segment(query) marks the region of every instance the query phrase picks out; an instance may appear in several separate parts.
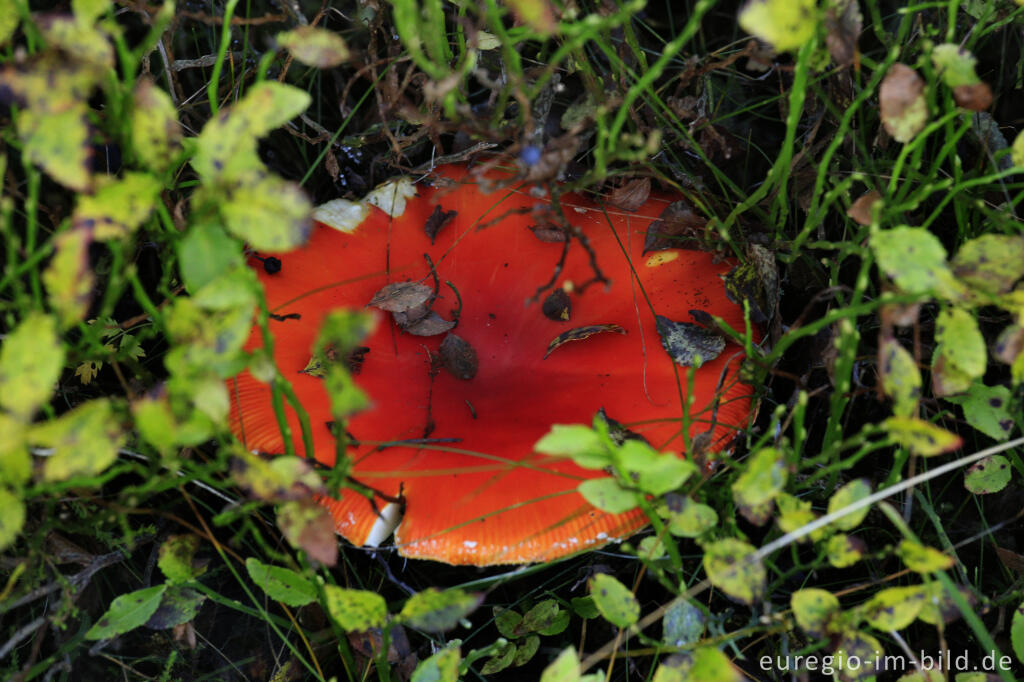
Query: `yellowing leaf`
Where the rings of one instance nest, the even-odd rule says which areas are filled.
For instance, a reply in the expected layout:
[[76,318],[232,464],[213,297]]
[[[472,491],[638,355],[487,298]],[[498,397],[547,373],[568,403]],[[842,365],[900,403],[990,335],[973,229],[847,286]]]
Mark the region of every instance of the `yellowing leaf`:
[[822,637],[826,634],[830,622],[840,610],[840,605],[838,599],[828,591],[817,588],[807,588],[796,591],[791,595],[790,604],[798,625],[809,637],[816,638]]
[[1018,167],[1024,167],[1024,131],[1020,131],[1015,138],[1011,148],[1011,159],[1014,165]]
[[43,275],[43,282],[46,287],[51,307],[57,312],[62,327],[67,328],[84,317],[91,299],[94,281],[93,273],[89,267],[88,250],[91,239],[88,230],[73,229],[58,235],[54,239],[55,254]]
[[861,611],[869,625],[877,629],[886,631],[893,630],[901,630],[909,625],[916,619],[924,604],[924,592],[919,586],[888,588],[881,590],[877,593],[861,607]]
[[986,293],[997,294],[1010,291],[1016,282],[1024,276],[1024,235],[985,234],[964,243],[951,261],[954,274],[972,288]]
[[133,111],[130,120],[132,149],[146,167],[159,171],[166,170],[175,157],[182,133],[175,108],[169,95],[155,85],[151,79],[144,77],[135,86]]
[[912,571],[919,573],[930,573],[951,568],[954,564],[954,558],[938,550],[909,539],[903,539],[897,548],[896,553]]
[[72,102],[65,109],[57,111],[33,111],[23,112],[18,116],[17,130],[24,143],[24,152],[33,162],[41,167],[56,181],[71,189],[81,192],[87,191],[92,181],[90,135],[87,119],[87,108],[84,102]]
[[327,611],[342,630],[346,632],[359,632],[382,627],[387,621],[387,603],[379,594],[365,590],[349,590],[333,585],[324,585],[324,592],[327,597]]
[[903,143],[909,142],[925,127],[929,116],[924,81],[912,68],[900,63],[895,63],[890,68],[883,80],[879,92],[879,104],[881,120],[887,132],[897,141]]
[[682,497],[681,509],[673,509],[670,504],[670,512],[668,530],[673,536],[694,538],[699,537],[718,524],[718,513],[710,506],[696,502],[687,497]]
[[410,682],[458,682],[459,664],[461,657],[459,647],[453,644],[432,655],[418,664],[411,677]]
[[750,604],[761,599],[765,591],[767,572],[762,562],[754,558],[755,548],[747,543],[734,538],[728,538],[708,544],[704,548],[703,564],[708,577],[713,585],[731,598],[746,604]]
[[812,0],[750,0],[741,10],[738,19],[740,26],[749,33],[773,45],[777,51],[782,52],[797,49],[813,38],[818,22],[816,3]]
[[20,14],[18,10],[18,4],[16,0],[0,0],[0,45],[5,44],[13,34],[19,25],[20,19]]
[[944,295],[955,290],[955,282],[946,262],[946,251],[939,239],[925,229],[900,226],[887,230],[879,231],[872,236],[870,244],[879,268],[894,281],[899,288],[908,293],[915,294],[939,293]]
[[[871,487],[865,479],[855,479],[838,489],[829,499],[828,510],[829,514],[842,510],[867,497],[871,494]],[[869,511],[869,507],[865,506],[834,521],[833,525],[841,530],[852,530],[860,524]]]
[[550,3],[546,0],[505,0],[511,7],[516,17],[543,37],[551,36],[558,26]]
[[440,590],[432,587],[423,590],[412,596],[403,607],[399,615],[402,622],[412,627],[431,632],[444,632],[455,628],[461,620],[475,610],[483,600],[483,593],[471,593],[458,589]]
[[893,400],[893,412],[898,416],[916,416],[922,385],[921,375],[913,356],[893,338],[885,338],[879,346],[879,372],[884,393]]
[[241,183],[229,196],[229,201],[219,207],[230,232],[246,241],[256,250],[277,252],[290,250],[304,243],[308,239],[312,225],[310,219],[312,205],[300,187],[275,176],[265,176],[260,181]]
[[544,669],[539,682],[579,682],[581,675],[580,662],[574,646],[570,646],[562,651],[556,659]]
[[344,40],[336,33],[318,27],[308,26],[301,26],[296,29],[278,34],[275,38],[279,44],[287,49],[296,60],[306,65],[321,68],[331,68],[339,65],[349,58],[349,50]]
[[49,481],[61,481],[76,477],[87,477],[99,474],[114,462],[124,437],[117,419],[113,413],[110,401],[106,399],[93,399],[56,419],[36,426],[29,434],[29,440],[36,444],[53,449],[52,455],[46,458],[43,465],[43,479]]
[[333,518],[326,508],[311,499],[300,499],[286,502],[279,507],[277,519],[278,525],[284,536],[293,547],[303,550],[311,558],[327,566],[333,566],[337,561],[338,545]]
[[952,87],[978,84],[980,80],[975,71],[976,58],[968,51],[963,49],[957,44],[945,43],[933,47],[931,57],[937,71],[942,77],[947,86]]
[[788,478],[788,472],[783,452],[775,448],[767,447],[759,450],[746,460],[743,472],[732,485],[733,498],[739,506],[749,506],[762,504],[773,500],[784,488]]
[[943,362],[943,367],[962,373],[969,381],[979,378],[985,373],[987,357],[986,344],[973,315],[961,308],[947,308],[940,313],[936,321],[936,341],[940,344],[935,363]]
[[962,438],[957,435],[921,419],[902,417],[891,417],[883,423],[884,427],[895,440],[916,454],[928,457],[958,449],[962,443]]
[[3,341],[0,352],[0,406],[24,420],[28,420],[50,396],[64,364],[64,348],[58,341],[54,317],[37,313],[30,313]]
[[835,568],[845,568],[856,564],[863,555],[865,548],[864,542],[858,538],[841,533],[831,536],[826,544],[826,550],[829,562]]
[[205,570],[196,566],[195,555],[200,543],[200,538],[192,533],[182,535],[171,535],[160,545],[158,563],[160,570],[171,584],[181,583],[194,579]]
[[73,217],[76,228],[91,232],[94,238],[101,241],[124,238],[134,232],[150,215],[162,188],[160,183],[151,175],[143,173],[129,172],[123,178],[103,183],[93,195],[80,195]]

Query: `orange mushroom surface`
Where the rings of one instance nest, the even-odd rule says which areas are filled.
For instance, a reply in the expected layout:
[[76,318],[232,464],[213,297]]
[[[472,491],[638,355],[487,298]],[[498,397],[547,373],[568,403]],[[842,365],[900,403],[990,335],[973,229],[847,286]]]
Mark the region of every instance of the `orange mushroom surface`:
[[[373,404],[346,421],[354,479],[404,505],[343,490],[339,499],[324,498],[339,533],[356,545],[379,544],[386,519],[405,509],[393,538],[400,555],[458,564],[491,565],[551,560],[627,537],[648,523],[640,509],[613,515],[592,507],[576,490],[581,481],[609,474],[580,468],[572,460],[536,454],[532,446],[556,424],[591,423],[599,409],[661,451],[682,452],[686,390],[693,385],[689,435],[711,431],[711,450],[725,449],[748,420],[752,389],[736,380],[742,349],[732,344],[697,371],[676,365],[661,343],[655,315],[686,322],[694,308],[720,317],[734,328],[743,329],[743,311],[727,299],[720,277],[732,267],[705,252],[671,249],[643,253],[646,231],[673,199],[655,195],[636,211],[623,211],[574,193],[560,196],[560,205],[576,236],[561,242],[548,198],[536,198],[524,184],[484,193],[464,166],[444,166],[421,182],[403,207],[346,204],[348,211],[364,218],[348,232],[318,224],[304,248],[279,255],[281,269],[271,274],[254,258],[271,312],[275,362],[309,413],[317,461],[332,466],[336,449],[329,402],[322,380],[305,372],[323,316],[334,308],[363,309],[390,284],[413,282],[426,286],[437,292],[430,305],[437,318],[458,323],[451,331],[475,352],[475,372],[442,369],[439,349],[449,335],[415,336],[384,313],[363,344],[354,378]],[[285,452],[269,389],[246,371],[232,382],[231,426],[248,449],[268,453]],[[456,212],[431,240],[424,227],[450,211]],[[247,347],[251,350],[263,345],[255,327]],[[298,418],[288,410],[292,434],[300,434]],[[552,290],[559,293],[541,310]]]

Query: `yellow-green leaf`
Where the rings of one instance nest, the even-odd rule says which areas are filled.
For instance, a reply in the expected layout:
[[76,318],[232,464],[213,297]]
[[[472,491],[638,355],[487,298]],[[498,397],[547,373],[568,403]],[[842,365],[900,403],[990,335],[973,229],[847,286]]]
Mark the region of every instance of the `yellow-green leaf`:
[[90,135],[87,119],[87,108],[84,102],[70,102],[66,109],[54,111],[25,111],[18,116],[17,126],[18,132],[24,143],[24,152],[33,162],[41,167],[56,181],[71,189],[81,192],[88,191],[92,181]]
[[18,4],[16,0],[0,0],[0,45],[5,44],[15,32],[20,22],[20,14],[18,10]]
[[50,396],[63,366],[65,353],[64,348],[58,341],[56,330],[57,325],[53,317],[39,313],[31,313],[4,339],[0,349],[0,396],[0,406],[24,420],[28,420]]
[[922,384],[921,374],[913,357],[899,342],[892,338],[885,338],[879,346],[879,372],[884,393],[893,400],[893,411],[895,415],[909,417],[916,415]]
[[893,630],[900,630],[906,627],[916,619],[924,604],[924,594],[920,587],[915,586],[886,588],[879,591],[861,607],[861,611],[868,624],[877,629],[886,631]]
[[992,294],[1004,293],[1013,288],[1014,284],[1024,276],[1024,235],[985,234],[970,240],[961,246],[951,261],[954,275],[976,290]]
[[741,10],[738,19],[740,26],[749,33],[773,45],[777,51],[782,52],[797,49],[813,38],[818,22],[816,3],[812,0],[750,0]]
[[539,682],[578,682],[581,677],[581,672],[580,663],[577,652],[573,646],[570,646],[562,651],[556,659],[544,669]]
[[1024,663],[1024,602],[1021,602],[1014,611],[1011,624],[1011,641],[1013,649],[1019,661]]
[[806,588],[794,592],[791,596],[790,603],[797,623],[800,627],[809,637],[816,638],[823,637],[828,630],[829,623],[839,611],[840,604],[837,598],[828,591],[817,588]]
[[1014,165],[1018,167],[1024,167],[1024,131],[1022,131],[1017,134],[1011,147],[1011,159]]
[[767,577],[767,572],[761,560],[754,558],[755,548],[747,543],[734,538],[727,538],[709,544],[704,547],[703,565],[711,583],[731,598],[746,604],[751,604],[761,599],[764,593]]
[[25,440],[25,435],[29,427],[24,421],[6,413],[0,411],[0,485],[7,485],[17,490],[29,480],[32,473],[32,463]]
[[966,421],[972,426],[991,438],[1002,441],[1008,439],[1014,429],[1015,421],[1009,409],[1012,393],[1006,386],[987,386],[976,380],[964,395],[947,397],[946,401],[962,405]]
[[679,537],[697,538],[718,524],[718,514],[712,507],[695,501],[687,497],[682,497],[681,506],[677,509],[669,507],[668,531],[673,535]]
[[408,600],[400,613],[401,620],[412,627],[431,632],[443,632],[455,628],[460,621],[476,609],[485,597],[482,593],[471,593],[458,589],[440,590],[431,587],[420,591]]
[[879,231],[872,236],[870,244],[879,268],[894,281],[899,288],[908,293],[919,294],[950,292],[956,287],[946,261],[947,253],[941,242],[926,229],[901,226],[886,230]]
[[884,649],[877,639],[865,633],[856,631],[846,631],[840,640],[834,655],[835,667],[839,674],[839,679],[848,680],[871,680],[876,672],[877,662],[884,660]]
[[460,650],[457,645],[452,644],[419,663],[410,678],[410,682],[458,682],[459,664],[461,657]]
[[970,382],[981,377],[985,373],[987,359],[986,344],[973,315],[958,306],[941,311],[936,321],[936,340],[939,345],[933,365],[946,371],[952,371],[966,378],[969,387]]
[[884,421],[883,426],[896,441],[916,454],[927,457],[945,453],[958,449],[962,443],[961,437],[942,428],[920,419],[904,417],[891,417]]
[[0,486],[0,550],[6,549],[16,540],[23,527],[26,515],[25,505],[21,499],[5,486]]
[[954,558],[936,549],[909,539],[903,539],[895,551],[912,571],[919,573],[930,573],[951,568],[954,563]]
[[309,236],[312,226],[310,218],[312,206],[306,195],[298,185],[275,176],[265,176],[258,181],[242,183],[230,192],[228,201],[219,207],[229,232],[247,241],[255,250],[277,252],[290,250],[305,243]]
[[349,50],[344,40],[337,33],[313,26],[300,26],[293,30],[280,33],[276,36],[277,43],[286,48],[296,60],[304,64],[318,68],[331,68],[339,65],[348,59],[350,55]]
[[865,547],[862,540],[846,534],[841,533],[831,536],[826,544],[826,550],[830,564],[837,568],[843,568],[851,566],[858,562],[863,555]]
[[332,619],[346,632],[365,631],[384,626],[387,621],[387,607],[384,598],[378,594],[370,591],[342,588],[335,585],[326,584],[324,588],[327,610]]
[[173,102],[168,94],[156,86],[152,79],[145,77],[139,80],[135,87],[133,112],[130,118],[132,149],[144,166],[159,172],[167,169],[175,157],[182,135],[182,131]]
[[[828,513],[830,514],[846,508],[855,503],[867,497],[872,493],[869,483],[863,479],[856,479],[839,488],[831,497],[828,504]],[[845,515],[832,523],[835,527],[843,531],[855,529],[863,520],[869,510],[867,506]]]
[[743,472],[732,485],[732,491],[735,502],[740,506],[753,506],[772,501],[784,488],[788,477],[788,473],[784,453],[774,447],[767,447],[759,450],[746,460]]
[[51,307],[56,311],[62,327],[66,328],[79,321],[84,317],[91,299],[94,281],[93,273],[89,266],[88,249],[92,237],[87,230],[72,229],[57,235],[54,239],[55,254],[43,275],[43,282],[46,288]]
[[93,195],[80,195],[73,217],[74,224],[78,229],[91,231],[93,237],[100,241],[123,238],[134,232],[150,215],[162,188],[160,183],[151,175],[143,173],[129,172],[123,178],[106,182],[99,186]]
[[615,578],[607,574],[600,573],[593,576],[589,582],[589,590],[596,606],[604,619],[618,627],[627,627],[637,622],[640,612],[640,605],[633,593],[624,585]]
[[35,444],[53,449],[52,454],[43,462],[43,479],[49,481],[61,481],[76,477],[86,477],[98,475],[114,462],[124,439],[117,417],[113,413],[111,402],[107,399],[95,399],[80,405],[73,410],[52,421],[45,422],[33,428],[28,437]]
[[194,579],[205,570],[195,563],[195,556],[200,544],[200,538],[192,534],[185,534],[181,535],[171,535],[161,544],[158,554],[158,566],[170,584],[182,583]]
[[952,87],[967,85],[973,85],[981,82],[975,71],[976,58],[968,51],[963,49],[958,44],[945,43],[933,47],[931,57],[933,64],[947,86]]

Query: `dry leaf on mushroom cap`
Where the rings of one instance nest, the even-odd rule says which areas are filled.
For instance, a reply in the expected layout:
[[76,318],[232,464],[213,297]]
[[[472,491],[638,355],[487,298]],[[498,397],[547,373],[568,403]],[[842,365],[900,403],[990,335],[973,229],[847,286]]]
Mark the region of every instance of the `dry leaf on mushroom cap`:
[[[566,218],[584,234],[587,247],[575,236],[566,244],[540,240],[531,229],[549,205],[522,187],[484,194],[462,166],[446,166],[433,174],[448,181],[419,185],[401,214],[334,204],[321,215],[355,215],[348,232],[319,225],[304,249],[280,255],[282,270],[271,276],[258,267],[271,312],[288,318],[273,324],[276,363],[310,415],[317,459],[330,466],[336,457],[328,399],[320,380],[300,371],[307,365],[320,322],[331,308],[361,308],[387,285],[404,282],[433,283],[426,252],[441,284],[430,309],[458,324],[448,335],[416,336],[404,332],[384,315],[369,338],[355,382],[371,397],[372,407],[351,417],[345,427],[358,444],[349,448],[353,478],[391,497],[404,496],[404,515],[393,536],[398,551],[405,556],[480,565],[551,560],[626,537],[647,524],[642,511],[608,514],[590,506],[576,490],[582,480],[608,474],[581,469],[571,461],[533,453],[533,445],[555,424],[590,423],[600,409],[662,451],[683,451],[681,424],[689,369],[677,366],[661,346],[655,314],[681,321],[695,308],[721,317],[734,328],[743,328],[742,309],[728,301],[719,277],[733,266],[708,253],[670,249],[642,256],[647,228],[673,199],[655,194],[635,211],[623,211],[572,193],[560,197]],[[712,449],[724,448],[748,419],[752,389],[736,381],[741,349],[729,343],[717,358],[705,362],[694,378],[695,401],[691,409],[691,436],[709,430],[719,377],[728,368],[714,414]],[[271,404],[270,389],[245,372],[233,387],[232,427],[248,448],[271,453],[285,451]],[[341,534],[356,545],[382,541],[382,516],[397,517],[398,508],[382,496],[372,506],[365,497],[343,489],[339,500],[324,498]],[[551,290],[537,290],[549,282],[571,298],[571,321],[543,314],[542,303]],[[616,324],[622,333],[597,333],[564,345],[545,359],[550,343],[572,329]],[[424,229],[437,207],[455,214],[439,232],[428,235]],[[456,371],[439,370],[442,342],[453,337],[447,352]],[[287,415],[293,434],[301,433],[292,411]],[[248,348],[261,346],[258,330],[253,331]]]

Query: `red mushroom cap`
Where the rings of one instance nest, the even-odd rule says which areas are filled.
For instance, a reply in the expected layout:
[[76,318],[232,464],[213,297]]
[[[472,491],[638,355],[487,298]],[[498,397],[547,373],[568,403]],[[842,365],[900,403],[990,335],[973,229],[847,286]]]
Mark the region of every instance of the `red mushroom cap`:
[[[484,193],[463,166],[444,166],[433,172],[434,186],[421,185],[400,216],[373,207],[351,234],[319,225],[304,249],[277,255],[283,266],[275,275],[260,269],[270,311],[285,318],[273,323],[276,365],[293,386],[313,424],[316,459],[331,466],[336,458],[329,403],[320,379],[304,374],[323,315],[335,308],[363,308],[387,284],[412,281],[434,286],[424,253],[430,255],[441,284],[432,310],[450,321],[459,305],[449,281],[462,299],[455,333],[477,354],[476,374],[467,380],[449,371],[431,371],[431,358],[446,337],[409,335],[384,316],[363,345],[369,347],[355,379],[374,405],[348,419],[346,429],[359,444],[349,448],[353,478],[387,495],[404,497],[404,516],[394,534],[401,555],[460,564],[490,565],[551,560],[628,536],[648,522],[640,510],[610,515],[591,506],[575,489],[582,480],[608,474],[579,468],[570,460],[535,454],[532,446],[556,424],[591,423],[598,409],[648,440],[655,449],[682,452],[683,397],[694,371],[690,436],[709,430],[712,406],[721,377],[726,372],[714,418],[712,449],[724,448],[749,419],[752,389],[737,380],[741,349],[732,345],[697,371],[676,365],[661,345],[654,314],[684,322],[693,308],[717,315],[735,328],[743,328],[742,309],[727,300],[720,278],[731,266],[704,252],[671,249],[642,255],[645,232],[671,200],[655,196],[635,212],[625,212],[572,193],[559,198],[566,218],[583,232],[592,253],[572,238],[561,270],[557,269],[566,244],[541,240],[533,229],[550,201],[534,197],[526,186]],[[272,453],[285,451],[267,387],[245,372],[233,384],[232,428],[249,449]],[[322,499],[335,518],[338,532],[356,545],[380,542],[381,509],[393,515],[398,509],[382,499],[372,506],[364,496],[343,490],[339,499]],[[571,302],[570,320],[546,317],[536,293],[552,276]],[[458,213],[431,241],[424,228],[436,206]],[[568,334],[585,338],[550,349],[553,339],[567,332],[602,325],[619,326]],[[427,435],[438,442],[384,447],[379,444],[422,439]],[[596,276],[594,264],[611,284],[585,284]],[[259,332],[254,329],[248,348],[261,346]],[[299,434],[298,420],[288,411],[293,434]]]

